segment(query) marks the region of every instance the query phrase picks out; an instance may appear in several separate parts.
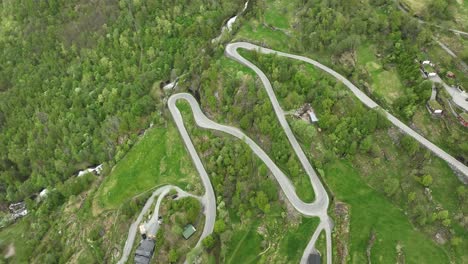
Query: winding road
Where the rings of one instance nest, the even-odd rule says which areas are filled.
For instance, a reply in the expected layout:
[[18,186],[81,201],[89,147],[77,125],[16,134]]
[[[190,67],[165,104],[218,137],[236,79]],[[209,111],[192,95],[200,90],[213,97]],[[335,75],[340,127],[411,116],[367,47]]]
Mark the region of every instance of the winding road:
[[[202,111],[197,101],[191,94],[185,93],[172,94],[167,103],[171,114],[187,149],[201,178],[206,193],[200,199],[204,206],[204,212],[206,216],[206,220],[202,234],[197,244],[197,248],[203,239],[213,232],[216,215],[216,198],[208,175],[185,127],[182,116],[176,104],[181,100],[185,101],[190,105],[195,122],[199,127],[223,132],[231,135],[239,139],[249,146],[252,151],[265,163],[277,181],[289,201],[297,211],[306,216],[315,216],[320,218],[320,222],[305,250],[301,259],[301,263],[306,263],[308,255],[316,250],[315,243],[321,231],[325,231],[326,237],[326,258],[328,264],[332,263],[332,246],[331,231],[334,225],[327,213],[329,202],[329,197],[321,182],[293,133],[286,119],[285,114],[278,101],[268,78],[259,68],[239,54],[237,49],[255,50],[264,54],[273,54],[306,62],[328,73],[344,84],[356,97],[368,107],[374,109],[379,109],[383,112],[387,119],[402,131],[415,139],[428,149],[451,165],[455,169],[463,174],[464,178],[468,180],[468,167],[420,135],[388,112],[380,108],[380,106],[344,77],[335,71],[320,63],[309,58],[268,49],[246,42],[237,42],[226,45],[225,55],[230,58],[252,69],[259,77],[269,97],[278,120],[309,178],[317,200],[311,203],[304,202],[297,195],[294,187],[289,179],[270,158],[261,147],[239,129],[234,127],[219,124],[209,119]],[[173,186],[164,186],[154,192],[137,219],[130,228],[123,256],[119,263],[124,263],[123,259],[127,259],[134,241],[136,229],[144,214],[154,201],[154,197],[167,192],[166,188],[177,188]]]
[[290,58],[303,61],[309,63],[333,76],[351,90],[358,99],[368,107],[374,109],[381,109],[384,113],[387,119],[406,134],[412,137],[425,147],[441,158],[458,171],[463,174],[463,178],[468,179],[468,167],[462,163],[410,128],[387,111],[382,108],[353,84],[343,76],[330,68],[316,61],[306,57],[290,54],[269,49],[245,42],[238,42],[236,43],[228,44],[226,48],[226,55],[236,60],[254,70],[259,76],[267,87],[267,92],[278,116],[282,111],[278,104],[275,97],[273,102],[272,97],[274,94],[267,77],[254,65],[238,54],[237,49],[240,48],[248,50],[255,50],[264,54],[275,54],[279,56]]

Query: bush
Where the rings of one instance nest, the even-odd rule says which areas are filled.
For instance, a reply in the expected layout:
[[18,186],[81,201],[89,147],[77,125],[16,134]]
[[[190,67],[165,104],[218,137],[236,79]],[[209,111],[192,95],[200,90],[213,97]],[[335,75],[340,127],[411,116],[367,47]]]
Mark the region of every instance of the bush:
[[421,177],[420,182],[424,187],[428,187],[432,184],[433,180],[431,175],[425,175]]
[[179,255],[178,253],[175,249],[171,249],[169,252],[169,254],[168,259],[170,263],[173,263],[177,262],[178,257],[179,259]]
[[202,242],[203,247],[208,250],[209,249],[210,249],[214,246],[215,242],[215,241],[212,235],[208,235],[210,236],[205,237]]

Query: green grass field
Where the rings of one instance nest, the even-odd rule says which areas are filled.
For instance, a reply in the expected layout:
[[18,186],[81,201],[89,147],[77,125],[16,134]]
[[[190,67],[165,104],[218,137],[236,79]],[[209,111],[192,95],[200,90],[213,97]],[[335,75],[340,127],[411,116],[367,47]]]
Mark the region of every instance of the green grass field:
[[265,22],[269,25],[279,28],[284,29],[288,29],[293,19],[292,15],[294,12],[296,2],[292,1],[284,2],[285,1],[271,0],[267,1],[267,5],[264,16]]
[[158,127],[149,130],[142,140],[135,145],[122,160],[121,159],[110,174],[104,181],[96,195],[97,200],[102,209],[114,209],[120,206],[122,202],[153,187],[165,184],[173,184],[186,189],[188,184],[192,184],[192,190],[195,182],[198,186],[198,174],[194,168],[177,130],[172,123],[168,123],[167,129]]
[[240,230],[234,233],[229,248],[226,259],[226,264],[247,263],[256,263],[258,259],[258,255],[262,251],[260,245],[261,245],[262,237],[258,234],[256,230],[259,223],[256,223],[243,230]]
[[279,254],[285,257],[288,263],[299,263],[302,256],[304,250],[306,246],[312,237],[315,230],[319,223],[319,218],[309,218],[303,217],[300,225],[295,228],[290,228],[286,236],[279,240]]
[[263,43],[268,43],[268,46],[280,50],[287,50],[289,43],[290,39],[284,32],[278,31],[274,31],[268,28],[261,24],[257,20],[251,23],[245,24],[240,28],[233,41],[249,40],[249,41],[260,44]]
[[386,102],[391,104],[395,100],[403,94],[403,86],[401,82],[395,69],[384,70],[379,60],[375,55],[376,52],[374,47],[370,45],[361,45],[357,51],[358,59],[358,63],[364,66],[371,76],[372,80],[371,89],[373,93],[377,94],[381,97],[385,98]]
[[365,254],[371,230],[375,230],[377,238],[372,250],[372,262],[379,263],[394,263],[396,258],[396,246],[398,242],[402,245],[407,263],[444,263],[448,262],[448,257],[444,250],[418,231],[414,227],[408,220],[402,211],[391,203],[381,194],[369,187],[361,178],[350,162],[337,160],[325,166],[325,179],[328,185],[333,191],[337,198],[349,204],[351,209],[350,236],[350,253],[351,263],[365,263],[367,258]]
[[[15,257],[12,263],[27,263],[29,258],[29,254],[33,249],[28,246],[27,240],[20,238],[24,237],[23,233],[27,232],[29,223],[25,221],[21,220],[15,224],[1,230],[0,233],[0,246],[7,246],[11,243],[13,243],[15,250]],[[0,263],[2,263],[3,257],[4,252],[0,252]]]

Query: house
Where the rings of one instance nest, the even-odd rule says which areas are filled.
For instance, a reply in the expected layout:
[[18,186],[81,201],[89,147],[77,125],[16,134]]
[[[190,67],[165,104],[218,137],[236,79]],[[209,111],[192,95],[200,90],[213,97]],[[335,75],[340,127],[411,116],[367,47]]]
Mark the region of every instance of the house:
[[443,113],[443,109],[441,105],[435,100],[430,100],[427,102],[427,106],[431,113],[437,115],[441,115]]
[[94,174],[100,175],[101,172],[103,168],[103,164],[99,165],[93,168],[89,168],[78,172],[78,177],[80,177],[88,173],[96,173]]
[[47,194],[48,194],[48,190],[47,189],[43,189],[39,194],[39,196],[41,199],[46,198]]
[[155,245],[155,240],[151,239],[142,239],[135,253],[135,255],[134,260],[135,264],[149,264],[151,260],[154,251]]
[[307,264],[320,264],[321,262],[321,257],[319,253],[317,252],[313,252],[315,253],[310,254],[307,260]]
[[318,121],[318,119],[313,111],[312,110],[308,112],[309,114],[310,119],[311,123],[319,122]]
[[190,238],[196,231],[195,227],[191,224],[189,224],[185,226],[183,232],[183,236],[186,240]]
[[456,77],[454,73],[450,71],[449,70],[446,74],[447,79],[448,78],[452,78],[452,79]]
[[24,202],[18,202],[20,203],[10,204],[9,207],[10,211],[13,218],[15,220],[28,214],[28,211]]

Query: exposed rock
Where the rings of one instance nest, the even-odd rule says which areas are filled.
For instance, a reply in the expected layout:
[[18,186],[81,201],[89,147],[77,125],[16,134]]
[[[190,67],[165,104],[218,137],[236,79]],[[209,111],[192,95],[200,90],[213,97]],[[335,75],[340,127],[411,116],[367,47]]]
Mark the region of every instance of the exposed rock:
[[7,248],[4,258],[7,259],[8,259],[16,255],[16,251],[14,246],[12,242]]
[[444,233],[439,231],[435,234],[434,238],[437,243],[442,245],[446,243],[447,242],[447,238],[445,234]]
[[405,264],[405,258],[403,250],[403,246],[398,242],[396,246],[397,258],[397,263],[400,264]]
[[432,192],[429,188],[424,188],[424,193],[428,199],[428,200],[432,202],[433,201]]

